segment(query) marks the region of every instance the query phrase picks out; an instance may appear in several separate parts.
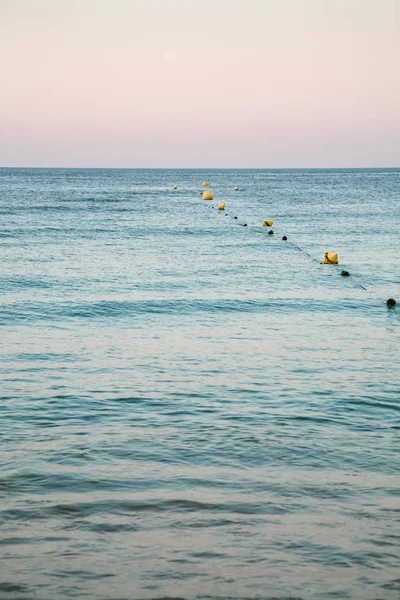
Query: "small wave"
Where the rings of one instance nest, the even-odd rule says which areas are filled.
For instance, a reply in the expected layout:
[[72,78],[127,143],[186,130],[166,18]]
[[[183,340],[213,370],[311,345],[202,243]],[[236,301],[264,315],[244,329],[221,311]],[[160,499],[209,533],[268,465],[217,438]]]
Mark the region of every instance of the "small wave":
[[150,500],[146,501],[140,500],[110,500],[65,504],[56,504],[44,506],[33,506],[17,509],[5,509],[0,512],[0,522],[15,521],[27,522],[34,521],[40,521],[55,517],[61,519],[70,517],[74,519],[87,518],[97,514],[130,515],[146,513],[156,514],[161,513],[168,513],[169,517],[174,514],[189,513],[211,514],[262,515],[281,515],[290,513],[296,510],[296,506],[292,504],[284,506],[270,502],[237,502],[233,501],[219,502],[205,502],[184,499],[164,500]]
[[[309,312],[309,301],[302,299],[287,299],[267,298],[263,300],[247,300],[231,299],[209,300],[128,300],[124,301],[110,300],[87,302],[25,302],[0,305],[0,323],[32,321],[37,320],[52,320],[80,318],[85,319],[102,319],[132,317],[145,314],[169,314],[186,315],[196,313],[257,313],[264,312],[285,313],[289,311]],[[354,300],[343,300],[339,306],[329,302],[319,301],[313,301],[313,311],[326,313],[333,312],[337,315],[340,310],[346,311],[354,306]]]
[[[9,291],[27,288],[31,288],[46,289],[53,287],[55,282],[41,277],[21,276],[2,276],[0,279],[0,289],[2,293]],[[0,313],[1,311],[1,305],[0,307]]]
[[8,594],[11,593],[28,593],[30,588],[26,585],[13,582],[1,581],[0,582],[0,592],[3,592]]

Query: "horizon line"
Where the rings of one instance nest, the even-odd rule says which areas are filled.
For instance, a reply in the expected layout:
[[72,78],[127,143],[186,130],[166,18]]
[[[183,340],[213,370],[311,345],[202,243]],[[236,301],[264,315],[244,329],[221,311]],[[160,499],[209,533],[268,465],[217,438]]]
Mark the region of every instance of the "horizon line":
[[32,170],[36,169],[57,170],[129,170],[191,170],[206,171],[241,170],[245,171],[280,170],[363,170],[393,170],[400,169],[400,165],[396,166],[374,166],[332,167],[328,166],[318,167],[120,167],[104,166],[100,167],[92,166],[35,166],[23,165],[15,166],[0,165],[0,169],[28,169]]

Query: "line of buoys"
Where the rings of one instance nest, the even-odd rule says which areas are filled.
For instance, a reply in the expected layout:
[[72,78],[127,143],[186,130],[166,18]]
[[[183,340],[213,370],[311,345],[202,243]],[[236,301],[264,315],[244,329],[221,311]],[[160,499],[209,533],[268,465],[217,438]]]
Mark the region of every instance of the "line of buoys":
[[[338,265],[339,261],[338,254],[333,252],[324,252],[323,261],[319,264],[325,264]],[[204,192],[198,192],[202,195],[204,200],[210,200],[214,199],[214,190],[208,190]],[[397,304],[396,300],[390,297],[386,302],[388,308],[395,308]],[[314,262],[319,262],[307,252],[292,242],[292,245],[300,251],[306,253]],[[262,224],[263,227],[270,227],[273,225],[273,221],[264,221]],[[339,274],[343,277],[350,277],[350,273],[344,270]],[[217,210],[225,210],[225,203],[219,203]],[[365,287],[358,283],[356,283],[357,286],[366,291],[368,291]],[[281,237],[282,241],[287,241],[288,239],[286,235]],[[268,231],[269,236],[274,234],[272,229]],[[204,181],[203,186],[207,187],[208,183]],[[247,223],[242,223],[242,226],[248,227]],[[235,186],[233,190],[238,191],[238,186]],[[234,216],[233,219],[237,220],[238,216]],[[173,189],[177,189],[176,185]],[[228,214],[224,215],[228,217]]]

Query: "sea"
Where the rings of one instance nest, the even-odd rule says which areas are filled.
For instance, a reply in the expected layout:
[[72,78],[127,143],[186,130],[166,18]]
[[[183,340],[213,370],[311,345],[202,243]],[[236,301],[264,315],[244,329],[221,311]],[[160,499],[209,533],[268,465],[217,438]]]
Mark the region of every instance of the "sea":
[[[0,600],[147,600],[152,599],[399,600],[400,587],[400,169],[241,170],[29,169],[0,168]],[[339,265],[322,264],[325,252],[338,253]],[[202,190],[215,190],[213,201],[202,200]],[[387,298],[397,299],[397,307],[387,307]]]

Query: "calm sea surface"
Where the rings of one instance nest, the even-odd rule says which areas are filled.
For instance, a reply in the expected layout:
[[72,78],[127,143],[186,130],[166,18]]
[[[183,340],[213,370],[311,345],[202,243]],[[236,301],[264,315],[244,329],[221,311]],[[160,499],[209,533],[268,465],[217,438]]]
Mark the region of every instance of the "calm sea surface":
[[[400,599],[400,224],[400,170],[201,171],[195,170],[56,170],[0,169],[0,598],[19,600],[193,598],[264,598],[392,600]],[[198,193],[206,179],[215,191],[215,201],[205,202]],[[320,265],[325,251],[339,252],[340,266]],[[274,236],[260,226],[264,219],[274,219]],[[395,310],[385,307],[389,296],[399,301]],[[226,211],[216,211],[218,201],[226,202]],[[352,276],[340,277],[343,268]]]

